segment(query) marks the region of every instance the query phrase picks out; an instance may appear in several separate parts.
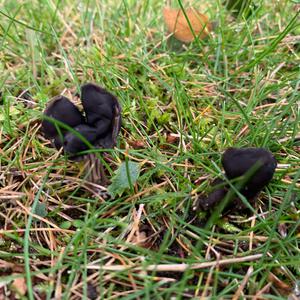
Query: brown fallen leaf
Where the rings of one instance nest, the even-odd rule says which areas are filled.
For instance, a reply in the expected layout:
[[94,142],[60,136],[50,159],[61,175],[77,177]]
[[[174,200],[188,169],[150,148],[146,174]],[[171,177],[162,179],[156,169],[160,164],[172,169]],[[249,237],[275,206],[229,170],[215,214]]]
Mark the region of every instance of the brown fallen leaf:
[[128,144],[131,146],[135,149],[141,149],[146,147],[146,143],[145,145],[144,141],[140,140],[128,140]]
[[208,19],[208,17],[200,12],[193,8],[189,8],[185,10],[186,15],[190,23],[190,27],[185,15],[181,9],[177,9],[165,7],[163,11],[164,19],[166,25],[169,32],[174,34],[175,38],[183,42],[187,43],[192,42],[195,38],[191,29],[192,28],[194,32],[195,36],[197,36],[202,39],[208,35],[212,28],[212,26]]
[[180,138],[179,136],[173,134],[169,134],[168,136],[167,134],[166,142],[170,144],[175,144],[179,142]]

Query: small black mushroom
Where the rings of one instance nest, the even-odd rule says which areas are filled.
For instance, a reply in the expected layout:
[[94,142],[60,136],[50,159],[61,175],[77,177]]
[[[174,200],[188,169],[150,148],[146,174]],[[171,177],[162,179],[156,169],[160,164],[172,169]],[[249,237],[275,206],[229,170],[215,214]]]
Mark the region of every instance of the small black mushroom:
[[[249,200],[254,199],[259,193],[271,180],[275,171],[277,164],[276,160],[272,154],[272,153],[265,149],[261,148],[229,148],[224,153],[222,157],[222,164],[224,168],[226,177],[230,180],[246,175],[255,165],[257,168],[253,175],[248,180],[239,192]],[[226,195],[230,188],[224,181],[217,179],[212,184],[213,191],[206,197],[199,197],[197,200],[197,207],[199,206],[204,210],[211,208],[221,201]],[[236,208],[242,208],[243,206],[239,200],[235,199],[233,202]]]
[[81,124],[73,128],[77,134],[76,134],[72,132],[68,132],[64,135],[62,144],[64,151],[70,155],[75,155],[88,149],[89,145],[83,140],[83,138],[87,140],[87,142],[93,145],[97,139],[96,128],[90,126],[86,124]]
[[81,99],[85,115],[85,117],[70,100],[63,96],[58,96],[50,101],[43,115],[59,121],[71,127],[74,131],[68,131],[63,127],[48,119],[42,120],[42,130],[46,138],[51,139],[56,148],[63,148],[64,152],[71,159],[79,160],[84,159],[93,160],[88,166],[97,166],[97,170],[87,170],[95,176],[90,180],[96,184],[101,179],[102,182],[104,172],[101,168],[98,173],[98,168],[103,166],[98,160],[96,154],[91,154],[83,156],[80,153],[92,147],[111,148],[116,145],[116,140],[121,127],[121,107],[116,97],[101,87],[91,83],[81,86]]
[[98,144],[105,148],[109,148],[115,145],[117,136],[121,126],[121,114],[120,116],[121,109],[118,101],[116,97],[101,87],[91,83],[87,83],[81,87],[81,99],[86,116],[87,122],[89,125],[95,127],[96,131],[97,138]]
[[248,172],[256,163],[258,168],[255,173],[248,181],[245,185],[241,192],[248,200],[255,197],[271,180],[275,171],[277,164],[276,160],[271,152],[263,148],[243,148],[239,149],[235,148],[228,148],[224,153],[222,157],[222,164],[226,175],[228,179],[233,179],[242,176]]
[[[67,98],[63,96],[57,96],[52,99],[48,104],[44,112],[47,117],[52,118],[61,122],[62,122],[71,127],[77,126],[85,122],[85,120],[83,116],[75,105]],[[42,120],[42,130],[46,138],[51,139],[59,138],[58,137],[60,133],[58,132],[57,127],[58,127],[62,134],[66,133],[66,129],[55,125],[54,123],[47,119]]]

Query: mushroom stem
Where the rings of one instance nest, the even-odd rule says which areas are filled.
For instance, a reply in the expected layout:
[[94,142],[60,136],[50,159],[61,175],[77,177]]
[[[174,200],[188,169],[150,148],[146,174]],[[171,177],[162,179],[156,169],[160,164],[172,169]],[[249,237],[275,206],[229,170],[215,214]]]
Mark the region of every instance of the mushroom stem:
[[105,174],[104,168],[102,163],[95,153],[91,153],[86,156],[86,163],[85,167],[87,175],[87,181],[92,183],[101,185],[103,186],[107,186],[109,182]]

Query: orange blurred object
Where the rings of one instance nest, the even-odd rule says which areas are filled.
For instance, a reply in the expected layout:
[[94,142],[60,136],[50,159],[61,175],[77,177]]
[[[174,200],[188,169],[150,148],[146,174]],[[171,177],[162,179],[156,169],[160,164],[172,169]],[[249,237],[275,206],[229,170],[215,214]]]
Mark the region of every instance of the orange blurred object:
[[[169,33],[173,33],[175,38],[183,42],[188,43],[193,41],[196,36],[202,39],[206,37],[212,29],[212,25],[209,21],[207,16],[199,12],[193,8],[189,8],[185,10],[185,14],[181,9],[175,9],[166,7],[163,11],[164,19],[166,25]],[[186,18],[187,15],[189,22],[189,24]],[[191,29],[193,29],[194,35]]]

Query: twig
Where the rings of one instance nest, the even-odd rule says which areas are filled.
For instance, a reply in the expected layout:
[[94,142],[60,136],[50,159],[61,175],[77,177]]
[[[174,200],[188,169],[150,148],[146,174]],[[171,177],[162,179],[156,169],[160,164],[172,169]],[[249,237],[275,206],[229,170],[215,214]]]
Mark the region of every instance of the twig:
[[230,264],[246,262],[257,260],[261,258],[264,254],[257,254],[243,257],[231,258],[220,260],[215,261],[205,262],[194,264],[169,264],[149,265],[144,267],[140,266],[136,267],[120,265],[103,266],[95,265],[87,265],[87,269],[93,270],[112,271],[124,271],[128,270],[139,271],[144,270],[148,271],[167,272],[183,272],[189,269],[201,269],[213,267],[218,265],[219,266]]

